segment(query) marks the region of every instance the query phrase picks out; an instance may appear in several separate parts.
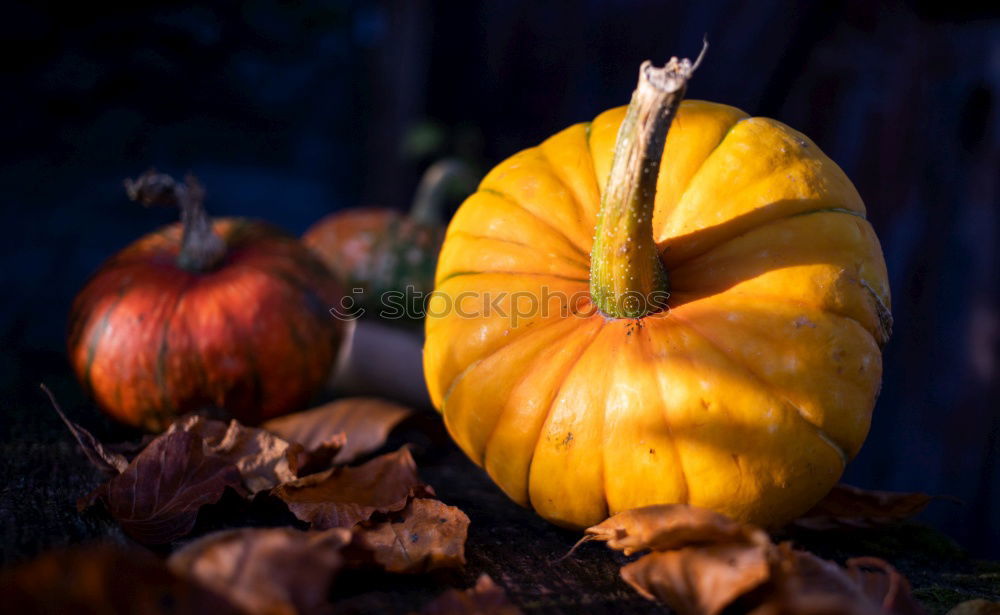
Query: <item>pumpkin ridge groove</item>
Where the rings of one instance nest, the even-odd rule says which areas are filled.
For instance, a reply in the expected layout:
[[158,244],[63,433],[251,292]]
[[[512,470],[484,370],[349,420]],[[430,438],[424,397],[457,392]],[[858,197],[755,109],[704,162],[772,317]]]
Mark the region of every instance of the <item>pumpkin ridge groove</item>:
[[100,342],[104,335],[112,313],[121,303],[124,299],[126,294],[124,285],[119,287],[118,296],[106,310],[99,320],[97,325],[91,331],[90,338],[87,343],[87,357],[85,363],[84,373],[82,379],[88,389],[93,391],[94,389],[91,378],[92,367],[96,356],[96,352]]
[[[447,403],[456,387],[465,376],[478,365],[503,351],[511,346],[515,343],[526,339],[531,336],[559,323],[563,319],[550,319],[540,321],[545,324],[526,332],[507,343],[500,346],[488,352],[483,356],[473,361],[464,369],[456,375],[447,388],[445,394],[442,396],[440,412],[444,416],[447,427]],[[485,459],[485,447],[482,455]],[[477,465],[482,465],[482,462],[477,461]]]
[[580,278],[575,278],[558,274],[534,272],[509,271],[503,270],[501,271],[457,271],[451,273],[437,281],[436,286],[439,286],[450,280],[455,278],[479,275],[498,275],[517,276],[548,277],[573,282],[578,282],[586,284],[588,280]]
[[[556,381],[562,383],[570,371],[597,334],[604,327],[602,322],[591,335],[591,339],[584,343],[572,359],[566,362],[561,377]],[[503,418],[508,411],[509,405],[505,404],[504,408],[501,412],[485,441],[483,452],[484,465],[497,430]],[[525,366],[524,374],[518,381],[514,388],[521,385],[531,374],[531,367],[541,359],[537,355],[529,365]],[[561,385],[554,390],[545,411],[546,420],[561,387]],[[524,482],[526,494],[529,490],[528,487],[530,479],[530,460]],[[536,446],[545,423],[544,419],[536,437]]]
[[[737,125],[747,119],[752,119],[749,117],[744,117],[734,121],[726,130],[712,149],[708,153],[688,179],[680,193],[674,202],[675,206],[683,200],[694,180],[701,172],[704,167],[729,136]],[[680,126],[679,121],[674,126]],[[668,216],[672,212],[665,212]]]
[[[497,420],[491,429],[489,434],[485,440],[485,444],[483,450],[484,463],[488,452],[489,446],[503,417],[506,413],[508,406],[506,403],[503,409],[498,416]],[[512,388],[512,390],[521,385],[531,374],[531,368],[542,358],[537,355],[531,358],[531,362],[524,366],[524,371]],[[567,362],[567,370],[572,365],[573,361]],[[526,335],[516,341],[520,341],[528,339]],[[539,355],[543,354],[544,350],[539,350]]]
[[[328,308],[322,298],[312,285],[299,279],[293,274],[281,269],[268,270],[253,262],[244,262],[239,265],[266,277],[273,277],[281,280],[291,289],[298,292],[304,300],[303,304],[317,315],[322,314],[329,315]],[[289,259],[291,265],[299,264],[297,260]]]
[[[251,337],[246,334],[241,335],[237,333],[239,344],[242,349],[242,354],[249,366],[248,374],[252,389],[252,409],[240,408],[239,412],[243,415],[250,409],[254,412],[258,421],[266,419],[262,415],[264,395],[260,374],[260,370],[253,347],[249,342]],[[288,323],[291,339],[297,350],[304,354],[306,350],[302,343],[303,341],[292,323]],[[227,323],[239,322],[231,316],[232,312],[220,305],[219,309],[224,316]]]
[[[716,250],[725,246],[729,243],[773,224],[777,224],[796,217],[825,213],[842,214],[852,210],[834,207],[821,207],[782,215],[762,221],[739,233],[722,239],[717,244],[706,246],[703,250],[688,256],[680,261],[673,263],[672,268],[684,265],[697,258],[705,256]],[[676,237],[671,237],[657,242],[658,247],[666,246],[660,250],[661,258],[671,242]],[[766,204],[740,215],[745,216],[779,202],[780,200]],[[852,212],[854,216],[860,218],[870,225],[870,223],[864,215],[859,212]],[[818,201],[821,199],[804,199],[803,200]],[[697,230],[706,230],[712,227]],[[725,224],[727,221],[719,224]]]
[[[702,162],[696,171],[692,174],[676,202],[680,203],[689,191],[691,186],[703,172],[706,165],[717,153],[731,135],[736,126],[747,120],[762,119],[767,119],[754,116],[740,118],[730,126],[720,140]],[[782,168],[770,169],[769,174],[758,178],[734,193],[739,194],[767,181],[770,176],[781,172]],[[791,215],[778,217],[773,220],[767,220],[733,237],[738,237],[759,227],[768,224],[773,221],[799,214],[789,214]],[[739,215],[747,215],[764,208],[773,203],[768,203]],[[734,194],[728,194],[728,198],[735,198]],[[718,245],[730,240],[726,239]],[[797,212],[803,214],[810,212]]]
[[[570,183],[566,181],[564,171],[560,165],[555,164],[545,151],[544,142],[536,147],[540,155],[555,177],[567,192],[570,196],[575,208],[577,221],[582,226],[584,222],[584,203],[571,187]],[[592,160],[590,165],[593,166]],[[571,126],[568,129],[575,127]]]
[[172,306],[164,319],[161,331],[161,337],[158,349],[155,370],[156,380],[160,388],[162,408],[164,412],[169,413],[173,408],[168,391],[166,358],[169,351],[169,332],[174,318],[185,295],[193,285],[193,280],[189,279],[178,291]]
[[815,430],[817,437],[835,451],[845,467],[849,461],[844,447],[832,439],[820,426],[808,419],[803,410],[797,405],[793,403],[780,391],[773,385],[767,381],[745,363],[736,359],[722,346],[718,344],[709,336],[705,334],[685,319],[677,316],[672,311],[671,315],[675,317],[677,321],[700,337],[724,356],[732,363],[738,366],[787,406],[794,410],[793,415],[798,416],[800,420]]
[[599,457],[600,461],[599,473],[600,475],[601,492],[603,501],[603,516],[606,518],[610,516],[610,504],[608,496],[607,481],[608,476],[606,455],[607,451],[605,436],[607,432],[606,428],[607,414],[607,399],[608,391],[606,388],[603,403],[598,404],[601,412],[601,418],[598,424],[600,432],[599,440],[601,444],[601,448]]
[[[556,390],[546,411],[544,420],[532,448],[532,456],[528,465],[526,485],[529,505],[533,510],[537,510],[531,499],[531,472],[538,448],[554,406],[565,385],[566,379],[579,364],[583,357],[593,346],[596,340],[605,329],[607,321],[603,318],[592,338],[588,341],[569,365],[563,377],[562,382]],[[607,517],[608,506],[606,492],[603,496],[604,501],[605,517]],[[603,475],[603,458],[602,460],[602,477]]]
[[517,207],[536,219],[551,230],[554,234],[559,235],[585,258],[589,258],[589,255],[576,242],[555,226],[549,221],[535,213],[525,207],[518,201],[506,193],[491,187],[480,187],[478,191],[493,195],[506,201]]
[[[208,375],[209,371],[204,357],[201,352],[193,352],[189,354],[189,359],[194,372],[197,374],[198,390],[204,391],[208,389],[209,384]],[[189,322],[186,318],[182,318],[178,323],[174,323],[172,327],[178,337],[182,334],[186,337],[186,341],[190,343],[194,339]]]
[[[536,247],[530,244],[518,241],[473,233],[462,230],[453,232],[452,236],[463,236],[471,239],[496,241],[502,243],[524,247],[537,251]],[[552,253],[548,254],[543,254],[539,253],[539,256],[546,258],[555,258],[563,261],[569,264],[576,265],[589,272],[590,265],[589,262],[580,261],[572,259],[566,256]]]
[[854,216],[867,221],[866,213],[856,211],[841,207],[829,207],[820,209],[810,210],[788,215],[787,218],[791,218],[819,213],[836,213]]
[[[679,503],[686,504],[690,504],[690,490],[689,481],[683,463],[683,459],[680,453],[674,434],[672,423],[667,412],[668,410],[663,387],[663,381],[658,372],[656,376],[657,388],[657,392],[661,401],[663,419],[669,434],[669,438],[683,486],[683,493]],[[649,338],[645,336],[639,338],[648,344]]]
[[[879,340],[871,330],[863,323],[853,316],[841,312],[833,309],[827,309],[815,304],[777,294],[757,293],[753,292],[733,291],[729,296],[745,297],[796,305],[815,310],[826,315],[839,318],[850,321],[856,324],[863,330],[871,336],[876,345],[879,345]],[[711,296],[718,297],[722,297],[726,295],[729,289],[726,292],[718,293],[711,293]]]

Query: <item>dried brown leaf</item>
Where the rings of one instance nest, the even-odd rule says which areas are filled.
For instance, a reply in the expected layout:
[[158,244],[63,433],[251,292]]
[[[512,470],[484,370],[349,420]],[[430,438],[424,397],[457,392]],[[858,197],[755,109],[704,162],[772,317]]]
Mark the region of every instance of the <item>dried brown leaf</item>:
[[69,419],[64,413],[56,400],[54,394],[42,383],[41,388],[46,394],[56,412],[77,441],[86,457],[99,471],[108,476],[114,476],[123,472],[128,465],[128,459],[123,455],[112,450],[97,439],[87,430]]
[[947,615],[1000,615],[1000,603],[996,602],[992,602],[982,599],[976,599],[960,603],[948,611]]
[[877,615],[882,611],[877,604],[866,596],[861,587],[839,566],[807,552],[792,549],[787,542],[772,549],[771,579],[770,587],[757,608],[751,612],[755,615]]
[[36,559],[0,574],[0,602],[7,613],[104,613],[146,615],[188,614],[235,615],[242,612],[220,596],[191,581],[174,574],[156,557],[144,550],[108,544],[98,544],[49,552]]
[[123,455],[128,462],[136,456],[160,434],[154,434],[148,433],[141,436],[138,440],[118,442],[109,444],[104,444],[105,448],[117,454]]
[[[312,409],[268,421],[261,426],[286,440],[301,444],[312,457],[325,457],[328,462],[340,464],[349,463],[363,455],[376,450],[384,444],[391,429],[412,413],[411,409],[394,403],[374,398],[357,397],[338,400]],[[317,461],[310,461],[311,465],[315,465]]]
[[924,612],[912,596],[909,581],[886,561],[876,557],[860,557],[847,560],[847,573],[861,589],[866,596],[881,607],[882,611],[899,615],[919,615]]
[[450,589],[428,604],[421,611],[421,615],[521,615],[523,611],[510,602],[502,587],[498,586],[488,575],[484,574],[479,577],[475,586],[467,590]]
[[764,531],[752,525],[740,523],[716,513],[683,505],[664,505],[623,512],[587,530],[588,534],[628,553],[649,548],[654,552],[622,568],[622,577],[645,597],[662,601],[681,614],[717,615],[725,610],[754,613],[758,615],[873,615],[877,613],[893,613],[897,615],[919,615],[923,612],[910,595],[908,582],[889,564],[876,558],[860,558],[849,561],[846,569],[806,552],[792,549],[788,543],[775,546]]
[[291,512],[298,518],[311,524],[314,529],[327,529],[335,527],[352,527],[358,522],[368,520],[375,512],[386,513],[402,510],[411,496],[423,494],[433,494],[432,490],[421,482],[417,474],[416,465],[408,449],[404,447],[394,453],[384,454],[358,467],[339,467],[280,485],[271,492],[285,502]]
[[716,615],[741,596],[755,590],[769,579],[768,546],[741,542],[734,542],[690,547],[648,554],[620,569],[622,578],[646,598],[660,600],[682,615]]
[[340,550],[351,541],[351,530],[338,528],[322,532],[305,532],[289,528],[247,528],[213,533],[193,542],[174,553],[168,560],[168,565],[176,574],[191,578],[222,595],[252,615],[289,615],[326,612],[330,608],[327,597],[331,582],[343,563]]
[[164,544],[191,531],[201,506],[218,501],[227,487],[243,493],[240,472],[234,464],[222,458],[205,454],[201,439],[189,432],[175,431],[158,437],[132,461],[121,474],[110,479],[81,502],[81,507],[86,507],[99,499],[128,535],[143,544]]
[[854,528],[871,528],[895,523],[911,517],[922,511],[936,497],[921,493],[909,493],[865,490],[848,485],[841,484],[834,487],[827,496],[806,513],[792,522],[793,526],[811,530],[826,530],[849,527]]
[[627,555],[644,550],[671,550],[694,544],[706,543],[749,542],[764,544],[770,542],[765,533],[758,528],[732,520],[724,515],[705,509],[679,504],[668,504],[644,507],[621,512],[584,531],[595,540],[606,541],[609,547],[623,551]]
[[389,572],[404,573],[419,573],[441,568],[459,567],[465,565],[464,550],[470,519],[457,507],[448,506],[435,499],[414,498],[395,520],[359,525],[355,528],[355,545],[369,552],[374,561]]
[[253,493],[270,489],[279,484],[296,478],[295,459],[301,450],[299,445],[290,443],[266,430],[245,426],[233,419],[228,423],[195,415],[188,415],[173,423],[167,433],[181,431],[193,434],[201,439],[205,454],[221,458],[236,465],[248,490]]
[[347,445],[347,435],[341,432],[332,436],[322,444],[311,450],[307,450],[296,442],[295,446],[299,449],[292,461],[293,468],[298,476],[303,476],[324,471],[334,465],[334,461],[338,456],[339,452]]

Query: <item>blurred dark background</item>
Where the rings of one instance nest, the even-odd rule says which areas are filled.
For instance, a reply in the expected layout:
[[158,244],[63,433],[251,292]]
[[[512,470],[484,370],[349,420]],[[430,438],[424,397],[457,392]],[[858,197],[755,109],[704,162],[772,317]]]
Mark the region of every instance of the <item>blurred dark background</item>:
[[[845,480],[866,487],[954,495],[965,504],[936,503],[922,516],[979,555],[1000,556],[1000,381],[998,377],[1000,197],[1000,12],[967,3],[656,1],[577,2],[388,0],[374,3],[248,1],[190,5],[151,1],[125,4],[6,2],[1,23],[0,115],[4,137],[0,182],[7,229],[0,244],[3,300],[0,304],[0,429],[6,455],[44,455],[45,445],[67,439],[36,386],[44,379],[90,423],[98,422],[69,376],[63,353],[66,315],[71,298],[101,261],[135,238],[173,219],[172,212],[144,210],[125,201],[120,181],[153,165],[173,173],[196,172],[208,188],[210,212],[265,217],[297,234],[329,211],[366,203],[406,207],[420,172],[437,155],[460,155],[484,169],[566,126],[628,101],[640,61],[696,54],[706,33],[712,46],[688,93],[778,119],[810,135],[855,181],[883,244],[892,284],[895,333],[885,352],[885,378],[870,437]],[[38,480],[1,486],[4,498],[16,498],[16,488],[50,489]]]

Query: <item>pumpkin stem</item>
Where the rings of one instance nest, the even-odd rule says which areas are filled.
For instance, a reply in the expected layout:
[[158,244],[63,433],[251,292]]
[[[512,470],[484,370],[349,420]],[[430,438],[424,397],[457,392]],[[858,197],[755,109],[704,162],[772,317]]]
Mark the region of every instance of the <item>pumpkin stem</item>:
[[669,279],[661,262],[652,231],[652,219],[659,168],[668,131],[686,90],[687,83],[707,50],[707,40],[696,62],[674,57],[662,68],[656,68],[648,60],[640,67],[638,84],[618,133],[611,170],[603,197],[591,256],[590,293],[594,303],[607,317],[637,319],[665,309],[669,293]]
[[190,271],[199,272],[209,271],[217,266],[225,255],[226,247],[221,237],[214,231],[212,223],[203,206],[205,190],[195,176],[187,174],[184,184],[179,184],[169,175],[158,173],[152,168],[135,180],[126,179],[124,183],[129,198],[146,206],[168,206],[180,208],[183,230],[181,247],[177,262],[180,267]]
[[469,167],[465,162],[452,158],[446,158],[436,162],[429,166],[422,176],[415,193],[409,214],[410,219],[420,224],[428,226],[439,226],[442,222],[441,210],[445,198],[453,187],[457,187],[470,194],[475,189],[475,180]]

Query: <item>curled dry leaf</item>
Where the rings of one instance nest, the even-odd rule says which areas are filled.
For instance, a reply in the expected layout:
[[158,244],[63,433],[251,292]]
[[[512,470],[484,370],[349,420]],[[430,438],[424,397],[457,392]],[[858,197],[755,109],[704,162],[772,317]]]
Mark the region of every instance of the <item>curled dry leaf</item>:
[[295,479],[295,461],[301,450],[299,445],[291,443],[263,429],[247,427],[234,420],[227,423],[194,415],[187,415],[172,424],[167,433],[182,431],[200,437],[205,454],[229,461],[237,467],[248,490],[253,493],[270,489],[278,484]]
[[328,462],[340,464],[348,463],[381,447],[385,442],[389,432],[401,421],[413,412],[410,408],[375,398],[358,397],[338,400],[310,410],[289,415],[268,421],[262,427],[289,441],[301,444],[311,457],[325,458]]
[[327,597],[331,582],[343,563],[340,550],[351,541],[351,531],[339,528],[321,532],[305,532],[289,528],[229,530],[210,534],[180,549],[169,558],[168,565],[176,574],[194,579],[204,586],[219,593],[251,615],[288,615],[324,612],[328,608]]
[[84,428],[68,419],[57,402],[54,395],[43,383],[40,387],[46,394],[56,412],[79,444],[85,456],[95,467],[107,476],[114,476],[124,471],[128,464],[128,460],[124,455],[113,450],[102,443]]
[[308,523],[315,529],[327,529],[335,527],[353,527],[356,523],[369,519],[375,512],[386,513],[402,510],[412,496],[424,494],[434,494],[432,490],[421,482],[417,474],[416,465],[408,449],[404,447],[394,453],[384,454],[358,467],[339,467],[280,485],[271,492],[283,501],[297,518]]
[[522,611],[510,602],[502,587],[498,586],[488,575],[484,574],[479,577],[475,586],[465,591],[454,589],[450,589],[428,604],[421,611],[421,615],[521,615]]
[[735,542],[650,553],[622,568],[621,573],[624,580],[646,598],[661,600],[681,615],[690,614],[716,615],[739,598],[764,584],[769,578],[768,552],[765,545]]
[[792,549],[787,542],[772,549],[771,580],[767,591],[757,607],[751,611],[755,615],[783,615],[787,614],[816,615],[877,615],[882,612],[877,603],[868,598],[861,588],[841,567],[807,552]]
[[848,560],[848,570],[805,551],[792,549],[788,542],[771,548],[771,578],[766,588],[758,597],[757,607],[751,611],[755,615],[799,614],[809,615],[923,615],[924,611],[911,596],[908,582],[888,563],[876,558],[860,558]]
[[300,445],[296,443],[297,450],[292,461],[297,476],[304,476],[329,469],[334,464],[339,452],[347,445],[347,434],[341,432],[332,436],[321,445],[311,450],[307,450]]
[[593,540],[606,541],[611,548],[622,551],[627,555],[644,550],[670,550],[697,543],[738,542],[766,543],[770,541],[763,531],[755,527],[737,522],[724,515],[705,509],[679,504],[667,504],[650,506],[621,512],[584,531]]
[[827,530],[847,527],[858,528],[870,528],[899,522],[920,513],[936,497],[921,493],[909,493],[866,490],[843,484],[834,487],[827,496],[806,513],[792,522],[793,526],[811,530]]
[[81,501],[81,509],[99,499],[127,534],[140,543],[149,544],[164,544],[189,533],[194,525],[201,506],[218,501],[227,487],[243,494],[240,472],[234,464],[221,458],[204,453],[201,439],[188,432],[176,431],[157,438],[133,460],[121,474],[110,479]]
[[609,546],[629,553],[650,548],[653,552],[622,568],[622,577],[645,597],[660,600],[682,615],[715,615],[729,609],[761,615],[874,615],[878,613],[917,615],[923,612],[910,595],[909,584],[891,565],[876,558],[860,558],[849,561],[846,569],[806,552],[793,549],[788,543],[774,545],[763,530],[748,524],[742,524],[716,513],[681,505],[664,505],[623,512],[587,530],[588,534],[607,541]]
[[901,615],[917,615],[924,612],[912,596],[910,584],[906,578],[887,562],[879,558],[871,557],[860,557],[847,560],[847,573],[870,599],[881,607],[883,612]]
[[355,544],[370,553],[375,562],[389,572],[404,573],[419,573],[441,568],[459,567],[465,564],[464,549],[470,519],[457,507],[448,506],[437,500],[421,498],[414,498],[399,515],[399,519],[359,525],[355,528]]
[[198,584],[173,573],[156,557],[144,550],[108,544],[96,544],[88,546],[49,552],[34,560],[0,574],[0,602],[7,613],[105,613],[147,615],[188,614],[234,615],[241,612],[225,599]]

